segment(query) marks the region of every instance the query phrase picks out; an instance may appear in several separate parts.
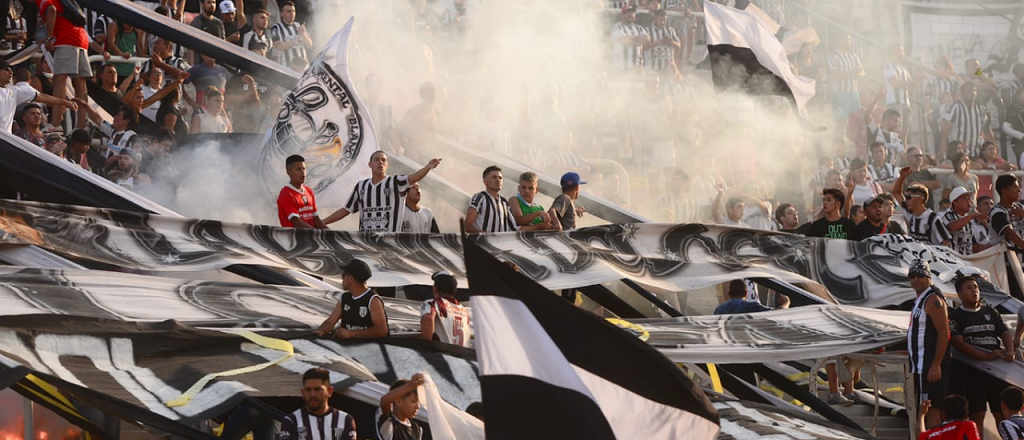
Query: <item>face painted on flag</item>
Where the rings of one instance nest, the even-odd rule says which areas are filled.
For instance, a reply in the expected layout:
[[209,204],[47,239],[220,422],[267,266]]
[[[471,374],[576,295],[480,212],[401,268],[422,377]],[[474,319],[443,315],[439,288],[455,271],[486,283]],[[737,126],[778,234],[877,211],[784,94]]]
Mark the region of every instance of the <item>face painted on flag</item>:
[[280,183],[277,170],[285,158],[294,154],[302,155],[306,159],[307,173],[306,184],[312,188],[318,199],[328,206],[341,206],[356,181],[369,177],[369,171],[362,164],[368,162],[370,154],[377,150],[376,138],[369,118],[350,84],[347,65],[347,43],[352,24],[351,19],[348,24],[332,38],[325,48],[312,62],[296,86],[285,98],[275,125],[266,135],[260,161],[261,173],[268,192],[276,191]]

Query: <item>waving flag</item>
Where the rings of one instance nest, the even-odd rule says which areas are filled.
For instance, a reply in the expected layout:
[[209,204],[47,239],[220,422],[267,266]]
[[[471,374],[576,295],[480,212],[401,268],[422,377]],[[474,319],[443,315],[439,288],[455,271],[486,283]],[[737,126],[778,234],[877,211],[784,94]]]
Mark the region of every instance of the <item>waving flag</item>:
[[369,156],[378,149],[374,128],[365,107],[352,88],[348,73],[347,46],[354,19],[349,19],[345,26],[331,38],[323,50],[311,63],[293,90],[286,97],[274,127],[267,134],[259,161],[261,176],[269,194],[276,193],[287,180],[285,173],[285,159],[292,154],[302,155],[306,159],[307,175],[306,184],[313,189],[321,207],[341,207],[357,181],[370,177]]
[[709,60],[711,64],[713,81],[717,90],[737,89],[749,94],[762,95],[778,95],[787,98],[794,104],[801,116],[806,116],[805,105],[815,94],[815,81],[795,74],[790,67],[784,46],[766,26],[752,12],[727,7],[705,0],[705,20],[708,37]]
[[672,363],[644,342],[598,317],[575,307],[498,260],[470,239],[464,240],[466,265],[472,300],[487,440],[532,438],[537,439],[714,439],[719,433],[718,416],[707,396]]

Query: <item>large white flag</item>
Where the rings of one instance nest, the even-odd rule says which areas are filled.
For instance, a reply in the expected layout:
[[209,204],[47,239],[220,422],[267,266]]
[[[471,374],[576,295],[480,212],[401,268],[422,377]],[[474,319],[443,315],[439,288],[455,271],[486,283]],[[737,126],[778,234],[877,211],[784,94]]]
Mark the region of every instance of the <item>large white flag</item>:
[[357,181],[370,177],[369,157],[378,147],[373,125],[363,103],[356,94],[349,78],[347,59],[347,46],[354,19],[349,19],[345,26],[336,33],[312,62],[295,87],[287,96],[273,128],[266,136],[260,158],[261,177],[269,193],[274,194],[288,181],[285,171],[285,159],[292,154],[302,155],[305,159],[307,170],[306,184],[313,189],[321,206],[330,207],[341,207]]
[[705,20],[707,31],[707,39],[713,79],[717,90],[735,88],[750,94],[783,96],[792,101],[802,116],[806,116],[805,105],[815,94],[815,80],[796,75],[790,67],[784,46],[768,28],[751,12],[728,7],[705,0]]

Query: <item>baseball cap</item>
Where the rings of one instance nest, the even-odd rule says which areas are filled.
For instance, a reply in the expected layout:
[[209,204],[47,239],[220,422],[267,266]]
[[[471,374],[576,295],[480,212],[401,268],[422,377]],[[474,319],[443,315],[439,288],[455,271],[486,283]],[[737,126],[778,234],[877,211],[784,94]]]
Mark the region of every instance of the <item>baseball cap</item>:
[[452,273],[446,270],[442,270],[432,274],[431,278],[434,282],[434,285],[440,292],[445,293],[454,294],[457,288],[457,280]]
[[353,259],[348,264],[343,267],[343,273],[346,274],[351,275],[359,281],[364,282],[370,278],[372,274],[370,267],[364,261],[357,259]]
[[954,201],[963,196],[973,192],[961,186],[958,186],[951,191],[949,198],[950,201]]
[[622,8],[620,13],[624,14],[628,12],[634,12],[636,11],[636,7],[630,6],[625,6]]
[[873,198],[864,202],[863,205],[865,209],[871,205],[877,202],[878,203],[882,203],[884,204],[887,200],[886,198],[880,195]]
[[222,14],[227,13],[235,12],[236,8],[232,0],[222,0],[219,5],[220,11]]
[[11,68],[11,66],[6,60],[0,59],[0,70]]
[[926,260],[920,259],[914,259],[911,264],[908,273],[908,277],[913,278],[911,277],[922,276],[930,278],[932,275],[929,264]]
[[572,172],[566,172],[561,178],[561,186],[563,190],[570,188],[574,186],[579,185],[585,184],[588,182],[582,181],[578,173]]

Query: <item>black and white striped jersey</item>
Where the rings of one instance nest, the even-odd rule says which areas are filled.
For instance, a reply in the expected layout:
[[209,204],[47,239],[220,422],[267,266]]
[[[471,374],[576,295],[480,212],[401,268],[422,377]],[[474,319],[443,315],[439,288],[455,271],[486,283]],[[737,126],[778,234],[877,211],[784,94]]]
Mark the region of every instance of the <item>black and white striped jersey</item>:
[[894,78],[905,83],[911,81],[911,75],[909,70],[905,65],[896,63],[890,62],[883,69],[882,75],[884,84],[886,88],[886,106],[910,106],[910,92],[907,86],[899,87],[895,87],[890,83],[890,79]]
[[95,41],[96,41],[102,45],[106,43],[106,39],[100,37],[105,35],[112,21],[104,15],[92,10],[85,9],[85,13],[87,18],[86,29],[88,35]]
[[507,200],[501,197],[493,197],[485,191],[481,191],[471,198],[469,208],[473,209],[478,213],[472,225],[482,231],[490,233],[499,232],[508,232],[517,231],[519,228],[514,218],[511,213]]
[[931,103],[934,105],[938,105],[941,103],[940,99],[943,94],[948,93],[952,94],[957,91],[958,91],[961,85],[961,81],[959,77],[955,75],[951,75],[949,78],[945,79],[935,76],[930,79],[926,86],[926,94],[931,97]]
[[[954,232],[950,230],[951,238],[950,245],[953,250],[963,255],[969,255],[973,254],[973,245],[976,243],[982,244],[987,243],[987,232],[977,229],[985,229],[973,221],[969,221],[966,225]],[[949,223],[959,220],[963,217],[955,213],[953,209],[948,209],[941,219],[943,225],[947,226],[947,232]]]
[[[658,71],[670,66],[674,62],[676,54],[674,46],[668,45],[657,45],[644,50],[643,56],[645,67]],[[674,42],[680,42],[679,38],[675,29],[667,25],[660,27],[652,24],[647,30],[652,42],[656,42],[664,39],[668,39]]]
[[[291,24],[287,24],[281,22],[273,24],[268,30],[268,33],[271,39],[275,44],[284,41],[291,41],[299,38],[299,25],[296,21]],[[272,57],[276,62],[285,66],[290,66],[294,60],[299,59],[308,61],[307,51],[304,44],[299,43],[287,49],[282,50],[274,49]]]
[[[853,52],[841,52],[837,51],[828,56],[828,64],[830,70],[840,73],[853,73],[862,69],[861,61],[858,55]],[[852,75],[844,79],[831,79],[832,92],[857,92],[858,90],[856,77]]]
[[893,163],[886,162],[880,167],[875,166],[874,163],[869,163],[868,166],[869,175],[872,181],[883,183],[893,181],[898,177],[898,171]]
[[[164,60],[165,63],[186,73],[191,67],[183,58],[176,56],[172,54],[170,57]],[[152,68],[152,61],[148,59],[142,63],[140,73],[148,73]],[[173,78],[165,72],[163,85],[166,85],[172,81],[173,81]]]
[[318,416],[309,412],[304,408],[300,408],[287,416],[283,419],[277,437],[280,440],[357,440],[357,432],[354,418],[350,415],[337,409],[331,408],[324,415]]
[[1001,204],[997,204],[993,206],[989,213],[990,220],[988,234],[991,243],[997,242],[1005,240],[1010,244],[1005,235],[1006,229],[1010,228],[1015,230],[1019,233],[1024,230],[1024,217],[1015,217],[1012,213],[1012,209],[1024,209],[1024,205],[1019,202],[1014,202],[1010,208],[1005,207]]
[[880,127],[875,127],[875,137],[873,142],[880,142],[884,144],[887,150],[886,163],[891,164],[895,164],[899,163],[899,154],[907,151],[904,144],[897,132],[887,132]]
[[408,175],[395,175],[386,177],[376,184],[372,182],[372,178],[359,181],[355,186],[352,194],[344,207],[352,214],[360,213],[359,230],[365,232],[397,232],[400,225],[399,219],[400,209],[404,203],[403,193],[409,189]]
[[961,100],[954,103],[947,118],[951,125],[949,141],[958,140],[963,141],[967,149],[967,154],[971,157],[976,157],[980,155],[980,151],[984,140],[981,136],[990,125],[991,121],[989,113],[985,106],[976,103],[968,104]]
[[[944,296],[935,286],[931,286],[917,297],[911,312],[911,320],[907,335],[908,349],[911,372],[921,375],[927,374],[930,364],[936,355],[937,330],[925,311],[925,304],[932,297],[938,298],[945,304]],[[946,352],[940,355],[947,358],[950,352],[948,347]],[[944,337],[949,338],[948,332]]]
[[626,69],[638,67],[642,67],[644,63],[642,45],[636,45],[624,44],[618,40],[621,37],[634,37],[642,35],[648,35],[648,31],[644,28],[636,23],[628,24],[620,21],[613,26],[612,33],[612,48],[613,46],[612,61],[614,67],[621,69]]
[[943,241],[951,240],[951,235],[942,222],[939,215],[930,209],[926,209],[920,216],[916,216],[909,211],[903,211],[908,228],[908,235],[921,243],[937,245],[941,245]]
[[[16,35],[27,31],[27,25],[25,19],[22,17],[15,19],[9,15],[6,19],[6,23],[7,35]],[[7,42],[11,50],[21,50],[24,46],[24,42],[17,40],[12,40]]]
[[268,53],[272,50],[273,44],[268,32],[265,31],[261,34],[257,33],[254,29],[250,29],[249,31],[241,35],[240,39],[242,48],[246,50],[254,50],[261,42],[267,53]]

